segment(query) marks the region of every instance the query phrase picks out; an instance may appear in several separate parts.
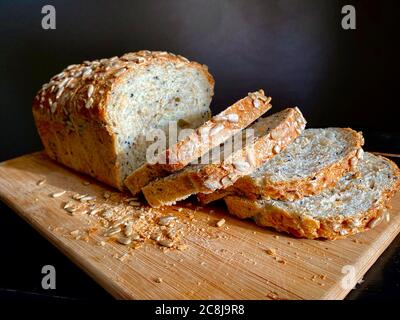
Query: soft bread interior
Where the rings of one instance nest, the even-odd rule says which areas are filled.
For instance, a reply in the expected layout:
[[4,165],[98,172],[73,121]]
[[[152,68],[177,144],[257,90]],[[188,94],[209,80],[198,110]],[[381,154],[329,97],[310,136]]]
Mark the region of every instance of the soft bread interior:
[[158,64],[154,63],[146,68],[142,68],[126,77],[112,90],[107,110],[113,131],[117,136],[116,146],[118,163],[121,171],[121,181],[134,170],[145,163],[147,147],[155,141],[147,141],[146,136],[158,129],[164,130],[168,139],[168,122],[178,122],[178,131],[183,128],[193,128],[197,127],[210,118],[209,106],[212,95],[212,89],[206,75],[197,68],[166,62]]
[[273,182],[297,180],[313,176],[325,168],[339,161],[351,151],[356,149],[362,137],[354,131],[340,128],[327,128],[325,129],[307,129],[291,144],[282,152],[259,168],[250,175],[255,181],[260,181],[266,179]]
[[258,201],[258,206],[273,206],[294,214],[303,214],[318,218],[341,215],[346,217],[363,213],[370,209],[376,202],[380,200],[384,191],[391,189],[399,178],[397,170],[393,164],[385,158],[379,157],[369,153],[365,153],[363,160],[358,163],[356,172],[345,175],[337,184],[333,189],[326,189],[321,193],[317,195],[293,201],[262,200]]

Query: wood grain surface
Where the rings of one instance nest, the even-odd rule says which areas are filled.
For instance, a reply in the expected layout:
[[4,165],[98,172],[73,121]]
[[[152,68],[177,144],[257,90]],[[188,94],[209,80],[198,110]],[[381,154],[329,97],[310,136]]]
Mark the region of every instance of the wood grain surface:
[[[151,241],[136,250],[112,241],[103,246],[98,245],[101,236],[95,233],[85,240],[78,240],[69,235],[72,230],[92,227],[93,222],[90,216],[69,216],[62,208],[63,197],[76,192],[101,196],[107,187],[55,163],[39,152],[0,163],[0,198],[17,213],[114,296],[120,299],[343,299],[400,231],[400,194],[396,195],[392,202],[391,219],[382,223],[373,230],[341,240],[323,241],[300,239],[258,227],[249,221],[242,221],[228,215],[223,206],[205,207],[187,202],[174,207],[159,209],[166,213],[172,213],[185,222],[191,214],[196,217],[189,223],[193,225],[182,239],[188,247],[183,251],[174,249],[165,251]],[[50,194],[67,189],[67,194],[53,199]],[[214,225],[221,217],[227,220],[223,227],[218,228]],[[39,187],[36,183],[44,177],[47,182]],[[28,245],[27,250],[36,250]],[[91,181],[88,186],[83,181]]]

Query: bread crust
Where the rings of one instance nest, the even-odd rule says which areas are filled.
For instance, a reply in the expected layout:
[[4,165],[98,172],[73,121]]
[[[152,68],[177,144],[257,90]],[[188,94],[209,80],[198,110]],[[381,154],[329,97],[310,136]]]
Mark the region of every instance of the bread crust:
[[207,204],[230,195],[237,195],[245,197],[251,200],[255,200],[261,198],[269,198],[277,200],[291,201],[318,194],[325,189],[334,187],[338,181],[343,175],[352,170],[358,161],[358,157],[363,144],[364,140],[361,134],[349,128],[343,128],[342,130],[346,131],[352,136],[350,143],[353,145],[349,149],[346,155],[336,162],[326,166],[314,175],[299,179],[293,179],[289,181],[273,181],[267,177],[263,177],[262,185],[260,185],[249,176],[244,176],[237,181],[234,185],[224,190],[219,190],[210,194],[198,194],[198,200],[203,204]]
[[325,218],[317,218],[302,214],[295,214],[270,205],[262,207],[255,201],[234,195],[230,195],[224,198],[226,204],[230,213],[242,219],[251,218],[260,226],[271,227],[279,231],[289,233],[298,238],[319,239],[324,239],[333,240],[347,237],[354,234],[368,230],[378,223],[384,218],[383,214],[385,209],[389,208],[389,201],[400,188],[400,171],[396,164],[385,158],[392,166],[394,175],[398,177],[395,184],[390,188],[383,191],[379,200],[370,208],[364,212],[347,217],[343,216],[329,216]]
[[75,170],[88,174],[105,183],[121,190],[125,189],[120,177],[116,153],[116,144],[117,138],[107,117],[106,110],[113,88],[123,81],[125,77],[153,63],[163,64],[172,63],[192,66],[205,75],[213,96],[214,80],[206,66],[195,62],[191,62],[183,57],[165,52],[140,51],[108,59],[97,60],[69,66],[43,86],[34,99],[32,109],[35,122],[42,142],[49,157]]
[[[249,169],[244,172],[236,169],[234,163],[228,163],[224,161],[220,163],[213,163],[196,167],[196,170],[190,170],[190,167],[165,178],[154,181],[149,184],[142,189],[144,195],[149,204],[153,207],[157,207],[174,204],[176,201],[184,199],[190,196],[201,192],[206,193],[210,193],[219,188],[226,187],[232,184],[240,177],[253,171],[276,154],[277,146],[282,150],[296,138],[300,135],[305,126],[306,122],[298,108],[289,108],[279,113],[282,119],[276,127],[271,129],[268,133],[258,138],[251,146],[246,146],[234,154],[245,160],[251,147],[253,151],[254,158],[249,165]],[[184,187],[180,185],[185,180]],[[175,190],[179,184],[179,191]]]
[[[265,96],[263,89],[257,92],[251,93],[246,97],[238,101],[216,116],[215,116],[198,128],[191,134],[163,153],[158,161],[153,164],[146,163],[135,171],[125,179],[124,183],[134,196],[142,190],[141,189],[155,179],[164,177],[173,172],[178,171],[210,150],[224,142],[235,134],[249,125],[261,116],[271,108],[271,98]],[[223,125],[222,130],[212,139],[207,137],[204,142],[204,135],[215,127]],[[238,121],[231,121],[225,118],[229,115],[235,115]],[[254,107],[255,99],[260,101],[258,107]]]

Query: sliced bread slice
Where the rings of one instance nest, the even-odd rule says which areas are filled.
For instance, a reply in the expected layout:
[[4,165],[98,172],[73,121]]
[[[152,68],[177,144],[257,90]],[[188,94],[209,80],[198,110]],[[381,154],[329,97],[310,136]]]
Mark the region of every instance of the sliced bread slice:
[[222,189],[210,194],[199,194],[198,199],[204,204],[220,199],[230,194],[240,195],[253,200],[261,197],[279,200],[294,200],[320,193],[323,189],[334,187],[338,180],[346,173],[350,171],[362,156],[363,152],[362,148],[363,142],[362,134],[348,128],[328,128],[324,129],[306,129],[303,134],[278,155],[269,160],[262,166],[249,175],[239,178],[235,184],[226,189]]
[[147,163],[141,166],[127,177],[124,183],[133,195],[139,193],[144,186],[156,179],[166,176],[171,172],[177,171],[203,155],[215,147],[221,144],[241,130],[248,126],[271,108],[270,102],[271,98],[265,96],[263,90],[247,94],[248,96],[238,101],[219,114],[213,117],[198,128],[182,140],[162,153],[154,163]]
[[241,218],[252,218],[260,226],[272,227],[279,231],[288,232],[297,237],[336,239],[357,233],[374,227],[384,219],[384,211],[388,206],[388,202],[400,186],[400,170],[393,162],[385,158],[368,153],[365,153],[363,160],[359,162],[355,171],[349,173],[342,177],[334,188],[325,190],[317,195],[293,201],[265,200],[265,199],[253,201],[240,196],[226,196],[225,201],[230,213]]
[[[200,192],[207,193],[211,193],[218,189],[232,185],[236,180],[244,175],[248,175],[263,164],[267,160],[276,155],[301,134],[304,129],[306,122],[298,108],[288,108],[271,116],[260,119],[248,129],[246,131],[247,133],[253,131],[254,134],[245,142],[244,147],[236,148],[226,156],[227,143],[224,144],[224,149],[216,153],[212,149],[208,155],[208,159],[217,160],[207,164],[198,164],[190,165],[181,170],[167,177],[152,182],[142,189],[143,194],[151,206],[156,207],[173,204],[177,201],[185,199],[192,195]],[[215,153],[219,156],[214,157]]]

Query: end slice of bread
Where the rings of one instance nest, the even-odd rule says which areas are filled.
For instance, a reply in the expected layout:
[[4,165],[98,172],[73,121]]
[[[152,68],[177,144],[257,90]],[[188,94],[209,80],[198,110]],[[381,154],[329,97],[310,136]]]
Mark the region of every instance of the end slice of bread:
[[101,181],[122,190],[126,189],[122,183],[130,173],[145,163],[147,147],[153,142],[147,140],[149,134],[160,131],[168,134],[169,123],[183,121],[195,129],[210,118],[209,105],[213,96],[214,80],[207,67],[170,53],[161,52],[140,51],[113,58],[89,61],[69,66],[49,80],[37,94],[33,103],[33,113],[36,125],[47,154],[53,159],[80,172],[88,174]]
[[[134,195],[140,192],[142,188],[154,180],[168,175],[169,173],[180,170],[191,162],[202,156],[213,148],[219,145],[249,125],[271,108],[271,98],[266,96],[263,90],[247,94],[248,96],[238,101],[219,114],[213,117],[176,144],[162,153],[154,164],[148,163],[144,164],[128,176],[124,182],[129,191]],[[217,133],[212,135],[213,131]]]
[[388,206],[388,202],[400,187],[400,170],[393,162],[388,159],[365,152],[363,160],[358,163],[356,171],[349,173],[342,177],[334,188],[325,190],[317,195],[293,201],[266,200],[264,199],[255,201],[237,196],[228,196],[224,198],[230,213],[241,218],[252,218],[260,226],[272,227],[279,231],[288,232],[297,237],[303,237],[312,239],[319,238],[331,239],[342,238],[374,227],[383,220],[385,210]]
[[[159,207],[165,205],[172,205],[177,201],[185,199],[194,194],[201,193],[210,193],[222,188],[228,187],[237,181],[240,177],[250,174],[282,150],[301,134],[304,129],[306,122],[298,108],[288,108],[271,116],[260,119],[248,129],[246,130],[246,140],[244,147],[234,148],[232,152],[226,152],[233,145],[224,144],[222,151],[218,152],[212,149],[206,158],[211,159],[211,162],[207,164],[198,164],[190,165],[181,170],[166,177],[152,182],[142,189],[144,195],[149,204],[153,207]],[[247,133],[253,133],[249,139]]]
[[294,200],[317,194],[326,188],[332,188],[342,176],[354,167],[363,154],[362,146],[364,141],[361,134],[349,128],[327,128],[325,129],[308,129],[282,152],[249,175],[241,177],[234,185],[226,189],[222,189],[210,194],[199,194],[198,199],[204,204],[220,199],[228,195],[240,195],[252,200],[262,197],[280,200]]

